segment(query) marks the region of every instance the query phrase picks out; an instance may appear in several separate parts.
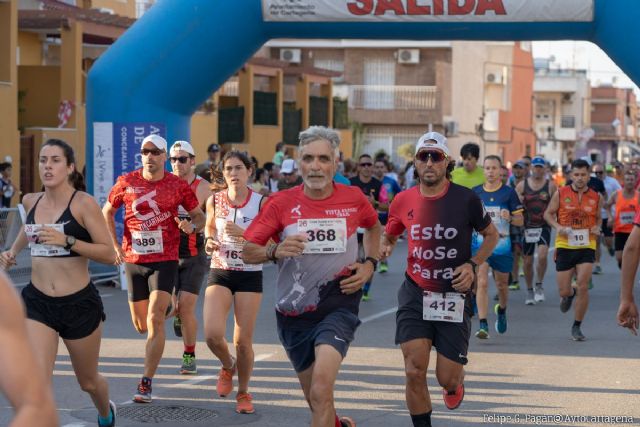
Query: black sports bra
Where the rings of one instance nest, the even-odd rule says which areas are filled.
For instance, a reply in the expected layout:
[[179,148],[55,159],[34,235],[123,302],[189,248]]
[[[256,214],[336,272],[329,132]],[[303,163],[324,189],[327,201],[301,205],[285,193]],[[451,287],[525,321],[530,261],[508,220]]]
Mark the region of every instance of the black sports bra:
[[[91,237],[87,230],[79,224],[72,214],[70,208],[71,203],[77,192],[77,189],[71,197],[68,205],[59,218],[55,223],[58,224],[63,224],[64,232],[66,235],[75,237],[76,239],[91,243],[92,241]],[[38,199],[30,211],[28,212],[25,224],[35,224],[35,212],[38,204],[44,194],[38,198]],[[80,256],[79,254],[71,250],[69,255],[55,255],[59,257],[67,257]]]

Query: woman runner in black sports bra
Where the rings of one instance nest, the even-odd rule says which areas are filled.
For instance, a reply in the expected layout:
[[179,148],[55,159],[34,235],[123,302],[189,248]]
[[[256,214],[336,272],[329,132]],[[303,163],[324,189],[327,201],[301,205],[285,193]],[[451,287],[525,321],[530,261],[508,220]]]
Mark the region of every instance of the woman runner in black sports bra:
[[115,252],[101,210],[92,196],[73,187],[80,176],[75,170],[74,150],[66,143],[59,140],[48,140],[41,148],[39,156],[39,173],[45,190],[41,193],[24,195],[23,203],[28,213],[26,222],[11,249],[0,254],[0,265],[6,269],[15,264],[16,255],[29,244],[32,257],[31,283],[21,291],[26,308],[28,336],[38,351],[36,355],[50,385],[56,356],[59,336],[64,340],[79,384],[91,397],[98,411],[100,426],[113,426],[115,422],[115,405],[110,401],[107,381],[98,372],[98,361],[103,322],[105,317],[101,300],[97,290],[91,282],[88,267],[89,259],[109,265],[115,263]]

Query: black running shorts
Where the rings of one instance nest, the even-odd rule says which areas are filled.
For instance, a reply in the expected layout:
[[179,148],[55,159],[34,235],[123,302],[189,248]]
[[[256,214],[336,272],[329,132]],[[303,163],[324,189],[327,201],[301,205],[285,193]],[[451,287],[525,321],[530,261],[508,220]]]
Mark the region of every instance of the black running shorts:
[[206,255],[204,254],[199,254],[195,256],[180,259],[178,265],[178,281],[176,287],[176,292],[183,291],[198,295],[208,271],[209,267]]
[[218,269],[211,269],[209,273],[208,282],[208,286],[219,285],[228,288],[233,295],[237,292],[247,292],[262,293],[262,271],[241,271]]
[[467,293],[462,323],[423,320],[423,289],[406,279],[398,290],[398,310],[396,314],[396,328],[395,343],[400,344],[417,339],[426,339],[431,340],[438,353],[455,362],[464,365],[468,363],[467,354],[471,329],[471,318],[473,314],[472,299],[472,293]]
[[614,243],[615,251],[623,251],[625,245],[630,235],[630,233],[625,233],[617,232],[615,233],[614,234]]
[[556,270],[559,272],[571,270],[580,264],[589,263],[595,263],[595,250],[589,248],[577,249],[556,248],[555,254]]
[[82,339],[92,334],[106,318],[104,311],[103,304],[98,291],[91,281],[85,288],[73,294],[59,297],[51,297],[41,292],[31,283],[24,288],[21,294],[26,308],[27,318],[42,323],[57,332],[61,338],[68,340]]
[[177,281],[178,273],[178,261],[164,261],[162,262],[147,263],[139,264],[125,263],[125,273],[128,289],[128,299],[132,302],[148,300],[152,291],[163,291],[171,294]]

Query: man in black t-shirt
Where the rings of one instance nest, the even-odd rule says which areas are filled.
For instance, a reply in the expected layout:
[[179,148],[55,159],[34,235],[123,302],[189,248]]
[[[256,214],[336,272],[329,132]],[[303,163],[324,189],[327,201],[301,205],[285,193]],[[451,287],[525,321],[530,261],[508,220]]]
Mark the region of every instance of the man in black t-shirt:
[[[373,160],[371,156],[367,154],[363,154],[359,156],[358,167],[358,174],[354,177],[350,178],[351,185],[359,187],[375,209],[379,210],[380,206],[379,199],[382,183],[373,176]],[[364,259],[363,234],[363,230],[358,229],[359,257],[360,260]],[[369,301],[369,292],[372,278],[363,286],[363,294],[362,301]],[[386,210],[387,205],[384,205],[384,210]]]

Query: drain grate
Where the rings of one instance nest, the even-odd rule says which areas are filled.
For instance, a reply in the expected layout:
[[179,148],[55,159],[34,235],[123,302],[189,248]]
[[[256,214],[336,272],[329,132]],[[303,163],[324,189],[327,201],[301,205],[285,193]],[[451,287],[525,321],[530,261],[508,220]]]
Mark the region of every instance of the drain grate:
[[152,405],[146,406],[134,405],[118,407],[118,417],[124,418],[142,423],[155,424],[170,422],[199,422],[218,417],[218,413],[211,410],[177,405],[165,406],[158,406]]

